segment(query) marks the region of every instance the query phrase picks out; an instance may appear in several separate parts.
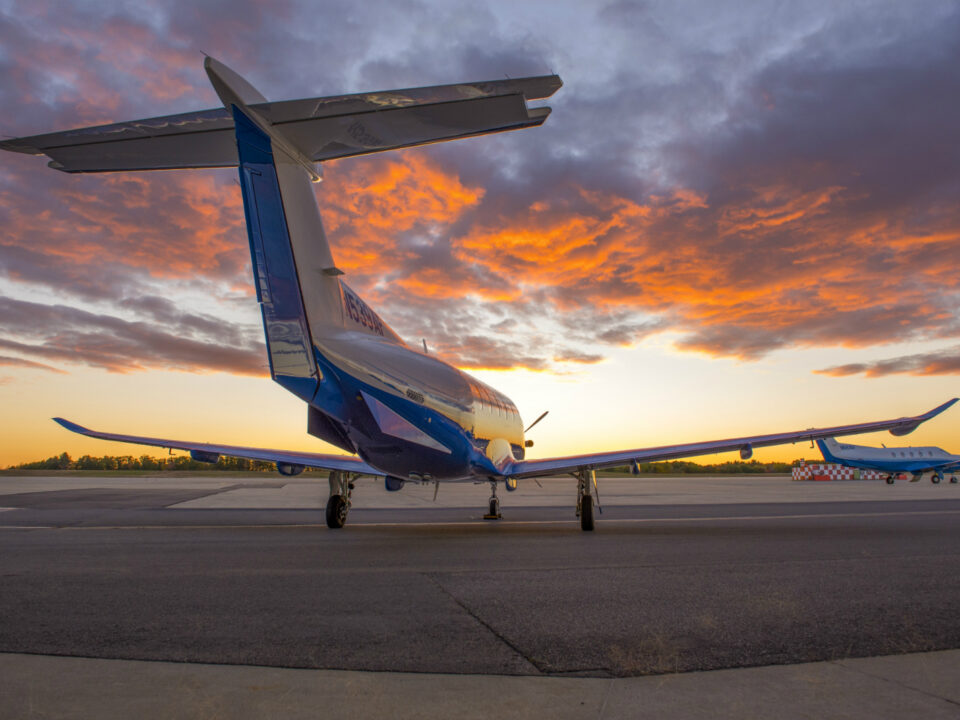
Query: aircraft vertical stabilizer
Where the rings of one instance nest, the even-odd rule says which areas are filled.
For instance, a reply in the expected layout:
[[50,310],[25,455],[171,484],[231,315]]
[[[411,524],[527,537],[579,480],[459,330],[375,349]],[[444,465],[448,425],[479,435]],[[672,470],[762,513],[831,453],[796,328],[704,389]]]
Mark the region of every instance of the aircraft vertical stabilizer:
[[270,139],[238,108],[234,105],[234,118],[240,164],[240,177],[258,302],[261,306],[272,376],[279,383],[303,399],[310,400],[315,395],[318,375],[285,215]]
[[[399,337],[343,284],[322,225],[312,182],[321,179],[316,165],[282,129],[277,127],[247,102],[265,102],[263,96],[237,74],[209,56],[204,63],[210,80],[227,109],[233,113],[248,229],[258,291],[263,310],[273,378],[304,399],[312,400],[323,372],[318,370],[314,347],[322,351],[320,339],[345,329],[375,334],[390,342],[403,344]],[[263,297],[275,280],[281,284],[281,294],[288,292],[298,295],[296,304],[291,297],[281,308],[272,296]]]

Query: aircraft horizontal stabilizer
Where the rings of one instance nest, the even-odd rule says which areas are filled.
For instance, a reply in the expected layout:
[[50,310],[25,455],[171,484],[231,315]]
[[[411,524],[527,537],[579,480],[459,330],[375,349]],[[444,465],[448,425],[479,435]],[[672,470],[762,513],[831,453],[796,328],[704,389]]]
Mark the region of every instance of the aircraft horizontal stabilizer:
[[[557,75],[438,86],[276,102],[249,104],[258,116],[279,129],[303,155],[315,162],[541,125],[550,113],[548,107],[527,108],[526,101],[549,97],[563,84]],[[227,167],[238,165],[233,116],[226,107],[1,141],[0,149],[51,157],[50,167],[71,173],[168,169]]]
[[105,440],[189,451],[194,458],[207,462],[215,462],[218,455],[273,462],[287,466],[298,466],[345,472],[371,476],[383,476],[383,473],[375,469],[356,457],[326,454],[311,453],[192,442],[108,433],[94,431],[62,418],[57,417],[52,419],[71,432]]
[[917,416],[818,429],[814,428],[792,432],[659,447],[607,452],[576,456],[516,462],[505,471],[504,475],[517,478],[532,477],[627,465],[633,462],[647,462],[669,460],[769,446],[781,445],[824,438],[882,431],[887,430],[894,434],[906,434],[924,422],[943,412],[957,402],[957,397],[927,412]]

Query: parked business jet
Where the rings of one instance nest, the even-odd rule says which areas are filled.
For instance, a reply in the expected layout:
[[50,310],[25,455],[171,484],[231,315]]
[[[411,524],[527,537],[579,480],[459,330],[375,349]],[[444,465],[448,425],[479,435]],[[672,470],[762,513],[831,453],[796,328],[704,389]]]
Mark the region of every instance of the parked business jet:
[[525,429],[514,403],[500,392],[433,356],[409,346],[347,285],[327,243],[311,183],[320,180],[320,163],[326,160],[542,125],[550,113],[549,107],[528,107],[526,102],[550,97],[563,84],[556,75],[278,102],[270,102],[235,72],[208,56],[203,64],[223,108],[2,141],[5,150],[50,156],[50,167],[70,173],[238,166],[257,298],[261,308],[272,379],[307,403],[307,432],[353,455],[348,456],[221,445],[93,431],[61,418],[54,419],[70,431],[102,439],[189,451],[195,459],[215,463],[220,455],[274,461],[281,475],[295,475],[307,467],[330,470],[326,521],[332,529],[345,525],[356,476],[384,477],[386,490],[397,491],[407,482],[490,482],[489,517],[499,517],[498,483],[515,490],[518,480],[567,473],[577,479],[576,512],[583,530],[593,530],[596,469],[729,451],[750,457],[754,448],[880,430],[902,436],[949,407],[956,399],[918,416],[819,429],[546,459],[525,459]]
[[826,461],[850,467],[874,470],[887,473],[886,480],[887,484],[893,484],[896,475],[900,473],[909,473],[913,475],[913,482],[918,481],[925,472],[931,472],[931,482],[938,483],[944,479],[945,473],[952,473],[950,482],[954,484],[958,483],[957,473],[960,468],[960,456],[951,454],[939,448],[933,447],[913,447],[879,448],[841,443],[832,438],[825,438],[817,441],[817,445]]

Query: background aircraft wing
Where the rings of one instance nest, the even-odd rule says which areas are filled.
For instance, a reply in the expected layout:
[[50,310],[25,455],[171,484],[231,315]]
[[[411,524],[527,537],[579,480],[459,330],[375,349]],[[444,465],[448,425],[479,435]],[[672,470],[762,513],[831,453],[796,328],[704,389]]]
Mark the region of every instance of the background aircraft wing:
[[[278,130],[310,160],[321,161],[540,125],[545,121],[551,110],[546,107],[527,108],[526,101],[547,98],[563,85],[557,75],[438,86],[276,102],[254,103],[248,107]],[[0,149],[51,157],[50,167],[70,173],[238,166],[233,117],[224,107],[187,113],[118,123],[0,141]]]
[[137,436],[108,433],[94,431],[62,418],[52,418],[59,424],[70,431],[99,439],[189,451],[194,458],[203,461],[209,462],[219,455],[289,464],[321,469],[342,471],[380,477],[384,474],[356,457],[338,455],[300,452],[192,442]]
[[744,457],[749,457],[753,448],[785,444],[830,437],[889,430],[893,435],[905,435],[917,428],[923,422],[941,413],[959,400],[955,398],[919,416],[818,429],[814,428],[792,432],[677,445],[598,453],[548,459],[516,462],[504,471],[504,475],[520,478],[572,472],[582,469],[595,469],[627,465],[634,461],[643,462],[666,460],[739,450]]

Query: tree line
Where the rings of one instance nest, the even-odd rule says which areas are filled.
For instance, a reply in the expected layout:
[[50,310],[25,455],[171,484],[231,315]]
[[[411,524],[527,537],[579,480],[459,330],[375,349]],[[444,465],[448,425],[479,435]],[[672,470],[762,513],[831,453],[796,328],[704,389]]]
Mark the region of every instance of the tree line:
[[[188,455],[166,456],[158,458],[147,455],[135,456],[108,456],[96,457],[84,455],[74,460],[67,452],[46,459],[13,466],[8,469],[41,470],[153,471],[249,471],[272,472],[276,470],[275,463],[271,462],[221,456],[216,464],[195,461]],[[738,461],[702,465],[691,461],[676,460],[672,461],[639,463],[640,474],[729,474],[790,473],[791,463],[776,462]],[[604,470],[604,474],[631,474],[630,465]]]
[[216,464],[205,463],[194,460],[188,455],[166,456],[158,458],[147,455],[135,456],[106,456],[98,457],[84,455],[74,460],[67,452],[46,459],[13,466],[9,469],[40,470],[88,470],[111,471],[260,471],[265,472],[276,471],[275,463],[271,462],[221,456]]
[[[792,468],[793,464],[784,462],[760,462],[754,459],[749,461],[729,461],[721,463],[703,464],[682,460],[637,463],[641,474],[752,474],[775,473],[790,473]],[[631,470],[630,466],[622,466],[603,471],[604,473],[629,474]]]

